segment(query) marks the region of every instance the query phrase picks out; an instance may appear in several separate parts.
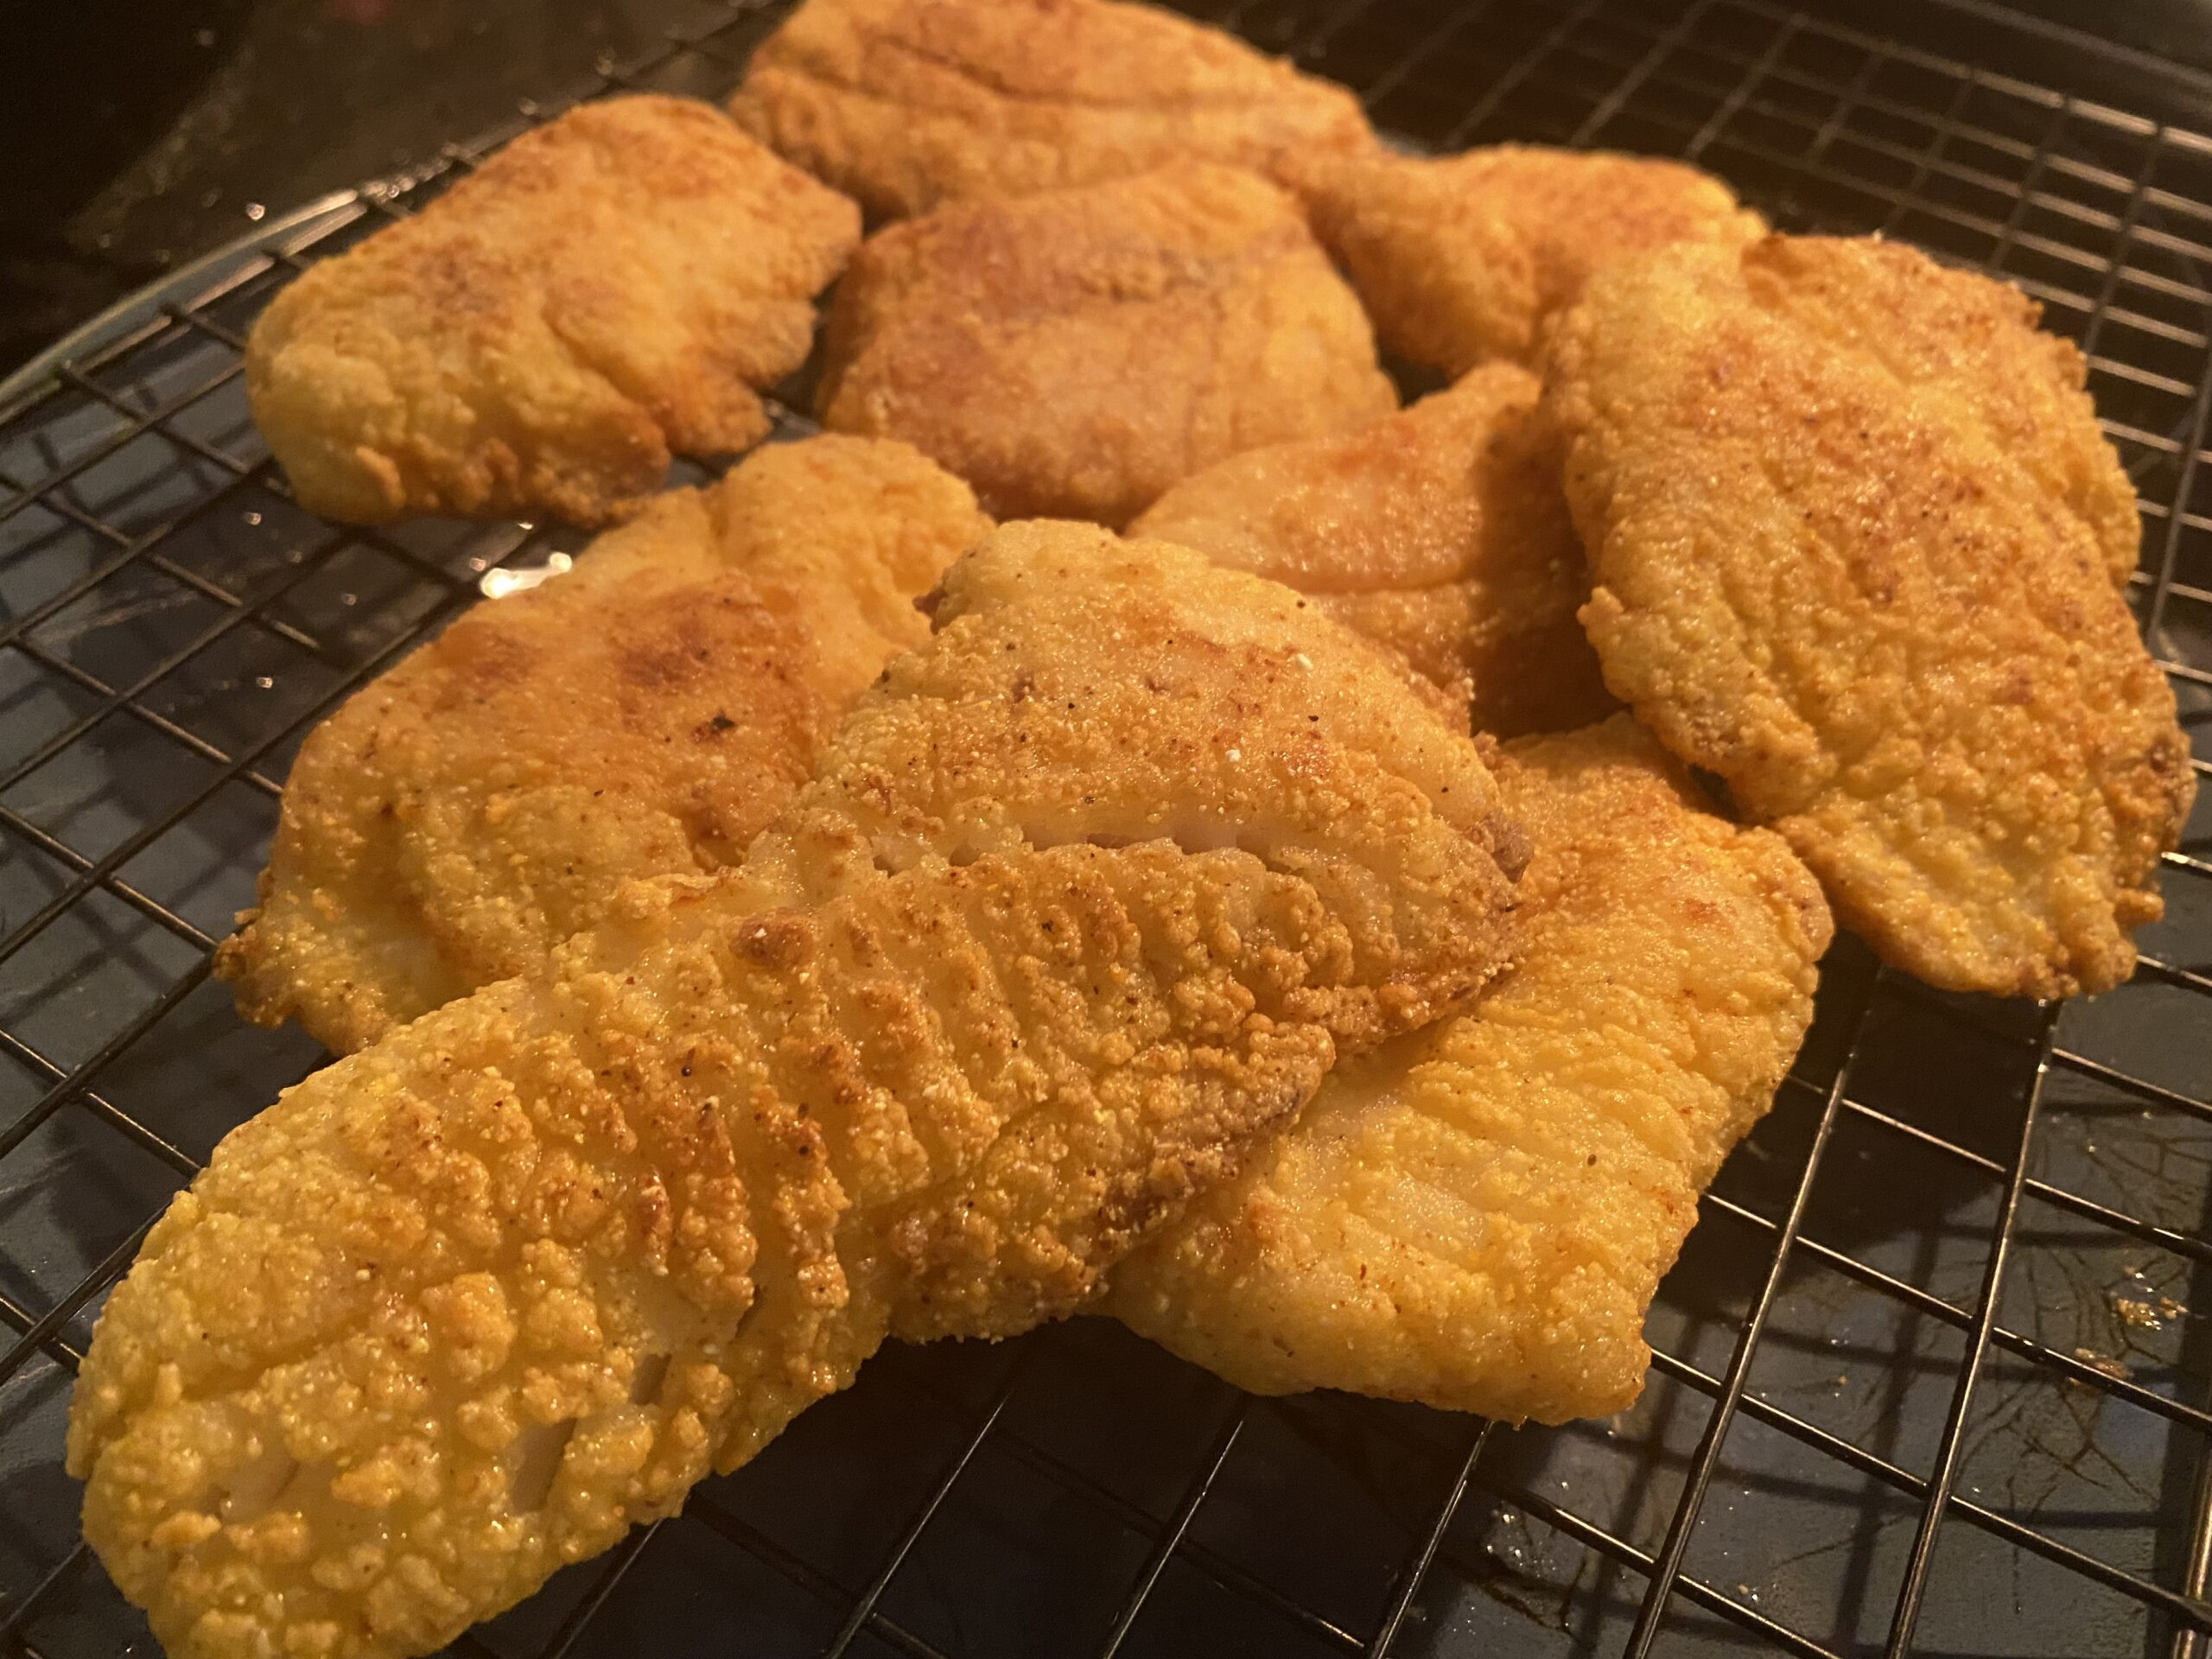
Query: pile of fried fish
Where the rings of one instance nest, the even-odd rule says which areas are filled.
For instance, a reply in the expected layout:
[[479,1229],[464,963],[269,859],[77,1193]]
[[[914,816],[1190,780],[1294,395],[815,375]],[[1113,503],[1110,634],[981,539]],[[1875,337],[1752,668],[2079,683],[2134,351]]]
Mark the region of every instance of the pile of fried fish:
[[[807,0],[758,51],[728,109],[648,94],[590,103],[513,142],[418,213],[307,270],[261,315],[245,364],[253,410],[300,503],[332,518],[547,516],[606,529],[566,575],[478,607],[332,715],[299,753],[257,908],[217,958],[250,1019],[297,1021],[342,1057],[234,1132],[155,1228],[99,1321],[69,1424],[88,1540],[176,1659],[378,1659],[429,1652],[747,1459],[891,1338],[1002,1338],[1083,1310],[1107,1314],[1250,1390],[1340,1388],[1519,1421],[1613,1413],[1643,1386],[1644,1313],[1722,1159],[1768,1108],[1802,1039],[1834,922],[1934,987],[2049,1000],[2120,984],[2193,792],[2173,698],[2125,602],[2139,539],[2135,501],[2085,396],[2083,360],[2017,291],[1879,240],[1774,235],[1718,181],[1669,161],[1510,147],[1416,157],[1380,145],[1351,93],[1171,14],[1108,0]],[[763,394],[813,357],[819,436],[769,444]],[[750,452],[708,488],[663,490],[671,460]]]

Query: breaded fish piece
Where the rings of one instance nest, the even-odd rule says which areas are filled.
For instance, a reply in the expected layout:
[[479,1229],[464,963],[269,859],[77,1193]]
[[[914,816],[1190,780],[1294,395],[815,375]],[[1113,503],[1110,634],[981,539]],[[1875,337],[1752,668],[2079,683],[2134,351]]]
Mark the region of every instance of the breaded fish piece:
[[1120,526],[1178,480],[1225,456],[1262,445],[1351,429],[1396,407],[1364,316],[1287,197],[1255,175],[1191,163],[1123,181],[1009,200],[957,203],[872,237],[856,257],[829,312],[817,413],[831,429],[906,439],[973,484],[985,507],[1000,517],[1067,516]]
[[810,1402],[843,1385],[886,1334],[1001,1336],[1074,1308],[1108,1267],[1298,1110],[1334,1060],[1414,1029],[1465,1001],[1499,963],[1517,839],[1476,746],[1439,723],[1363,645],[1287,592],[1161,543],[1122,543],[1089,526],[1024,524],[999,531],[948,574],[931,643],[896,660],[847,720],[809,788],[734,871],[630,885],[599,928],[568,941],[546,969],[458,1000],[309,1079],[231,1137],[156,1226],[99,1320],[73,1404],[68,1467],[86,1482],[86,1535],[175,1659],[291,1653],[372,1659],[429,1652],[747,1457]]
[[1339,1066],[1288,1135],[1116,1269],[1103,1308],[1184,1357],[1255,1393],[1332,1387],[1518,1421],[1560,1421],[1622,1410],[1639,1395],[1649,1358],[1642,1328],[1652,1295],[1695,1220],[1698,1198],[1732,1147],[1764,1114],[1802,1039],[1831,925],[1816,883],[1777,836],[1713,817],[1681,771],[1624,715],[1582,732],[1509,743],[1497,774],[1534,848],[1519,887],[1520,961],[1473,1010]]
[[1355,156],[1317,156],[1295,168],[1295,181],[1317,235],[1351,277],[1388,352],[1456,376],[1492,358],[1535,365],[1548,320],[1578,297],[1593,271],[1607,260],[1687,240],[1737,245],[1761,234],[1763,225],[1719,180],[1685,164],[1650,157],[1501,144],[1436,159],[1382,152]]
[[1614,707],[1576,616],[1590,582],[1562,491],[1560,448],[1536,412],[1541,384],[1523,369],[1497,363],[1473,372],[1454,385],[1351,433],[1270,446],[1230,458],[1177,484],[1135,521],[1131,532],[1174,542],[1305,592],[1336,619],[1395,650],[1438,685],[1468,689],[1474,728],[1497,735],[1571,728],[1600,717]]
[[753,142],[709,105],[645,94],[584,105],[516,139],[418,213],[314,266],[276,296],[252,327],[244,364],[253,416],[302,506],[334,519],[375,524],[412,512],[489,517],[553,515],[586,524],[607,522],[660,484],[674,454],[711,455],[743,450],[766,435],[769,423],[756,393],[797,368],[811,349],[814,296],[837,275],[860,238],[858,207]]
[[798,792],[839,716],[895,653],[928,637],[914,602],[990,525],[965,486],[902,443],[828,435],[760,450],[712,487],[661,494],[635,521],[594,541],[567,575],[478,607],[352,699],[308,736],[289,778],[258,907],[215,957],[247,1018],[269,1025],[292,1016],[334,1052],[355,1049],[456,996],[539,965],[555,944],[601,920],[617,887],[632,877],[706,872],[729,864]]
[[1547,397],[1570,441],[1567,487],[1597,581],[1583,617],[1610,685],[1676,754],[1724,778],[1739,810],[1780,830],[1822,880],[1839,917],[1891,963],[1942,988],[2048,998],[2110,988],[2133,970],[2131,929],[2162,913],[2154,874],[2187,813],[2194,787],[2171,690],[2145,652],[2113,577],[2133,561],[2133,497],[2083,391],[2084,364],[2072,345],[2035,330],[2037,309],[2017,291],[1879,240],[1771,238],[1738,250],[1688,246],[1604,270],[1556,334]]
[[1013,195],[1126,177],[1175,162],[1205,159],[1267,172],[1287,156],[1363,150],[1375,143],[1356,97],[1342,86],[1301,74],[1229,35],[1151,6],[1086,0],[808,0],[754,52],[729,111],[748,131],[883,217],[912,216],[957,197]]

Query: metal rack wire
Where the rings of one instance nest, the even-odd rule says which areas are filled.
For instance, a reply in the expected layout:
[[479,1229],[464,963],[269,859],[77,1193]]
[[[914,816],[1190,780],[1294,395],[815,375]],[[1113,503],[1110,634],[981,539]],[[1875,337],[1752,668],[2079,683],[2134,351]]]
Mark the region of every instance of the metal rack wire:
[[[749,1466],[459,1645],[516,1659],[643,1649],[868,1655],[1682,1652],[2212,1653],[2212,1323],[2186,1310],[2212,1305],[2212,877],[2204,814],[2166,870],[2170,908],[2132,985],[2093,1004],[2035,1009],[1940,995],[1879,969],[1848,940],[1829,959],[1816,1029],[1773,1115],[1724,1173],[1653,1314],[1654,1382],[1616,1423],[1523,1432],[1344,1397],[1253,1401],[1094,1320],[993,1349],[893,1350]],[[0,392],[0,1649],[40,1656],[119,1653],[147,1639],[77,1540],[60,1427],[93,1313],[159,1207],[223,1132],[318,1061],[302,1038],[243,1027],[207,976],[206,952],[251,892],[289,754],[307,727],[468,602],[483,570],[575,543],[547,528],[419,524],[382,532],[334,529],[295,510],[245,415],[238,351],[254,312],[296,270],[419,204],[502,134],[406,181],[318,204],[82,334]],[[1898,6],[1876,35],[1762,0],[1581,0],[1560,9],[1250,1],[1195,9],[1360,90],[1381,127],[1438,147],[1512,137],[1681,154],[1720,172],[1784,228],[1888,232],[2020,282],[2088,354],[2100,405],[2141,493],[2146,554],[2133,598],[2212,772],[2212,475],[2201,475],[2212,385],[2212,85],[1976,0]],[[724,92],[775,14],[743,3],[707,5],[651,55],[577,91]]]

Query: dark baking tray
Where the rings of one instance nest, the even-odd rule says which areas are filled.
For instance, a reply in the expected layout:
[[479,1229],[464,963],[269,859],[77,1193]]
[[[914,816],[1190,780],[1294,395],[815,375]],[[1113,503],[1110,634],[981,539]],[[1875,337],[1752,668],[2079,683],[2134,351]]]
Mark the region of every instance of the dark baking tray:
[[[1658,1361],[1645,1399],[1616,1421],[1524,1431],[1338,1395],[1249,1399],[1102,1321],[1080,1319],[1009,1344],[891,1350],[746,1469],[458,1644],[472,1655],[1517,1655],[1718,1651],[2093,1656],[2205,1653],[2212,1469],[2212,808],[2165,871],[2169,910],[2131,984],[2096,1001],[2046,1008],[1936,995],[1840,942],[1826,967],[1818,1026],[1773,1114],[1726,1167],[1649,1321]],[[75,1488],[59,1466],[68,1389],[95,1313],[149,1219],[225,1131],[321,1059],[302,1037],[242,1026],[205,961],[261,863],[285,766],[306,727],[470,601],[483,571],[578,544],[557,529],[418,522],[379,533],[336,529],[294,508],[246,416],[237,348],[258,308],[300,269],[420,204],[505,134],[492,134],[409,178],[313,204],[94,322],[0,388],[0,1647],[54,1658],[149,1651],[151,1638],[77,1540]],[[1590,0],[1560,9],[1334,0],[1197,10],[1362,91],[1379,126],[1421,147],[1519,138],[1685,155],[1720,173],[1784,229],[1886,232],[2023,283],[2089,355],[2097,401],[2141,494],[2146,537],[2133,597],[2202,758],[2212,750],[2212,473],[2202,469],[2212,377],[2212,80],[1980,0],[1874,0],[1845,23],[1758,0]],[[686,20],[650,58],[520,111],[518,125],[622,86],[721,94],[777,10],[716,3]]]

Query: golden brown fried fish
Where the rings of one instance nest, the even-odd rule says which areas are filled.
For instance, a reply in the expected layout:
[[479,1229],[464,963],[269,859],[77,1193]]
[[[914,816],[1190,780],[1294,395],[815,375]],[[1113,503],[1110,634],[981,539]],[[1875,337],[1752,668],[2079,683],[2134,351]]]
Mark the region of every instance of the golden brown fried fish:
[[1349,272],[1387,351],[1456,375],[1493,358],[1535,365],[1547,320],[1579,296],[1592,271],[1607,260],[1686,240],[1737,244],[1760,234],[1762,225],[1718,180],[1684,164],[1648,157],[1506,145],[1431,160],[1378,151],[1364,156],[1319,156],[1295,170],[1317,235]]
[[2132,971],[2130,929],[2160,914],[2154,874],[2185,816],[2194,787],[2171,690],[2145,652],[2113,576],[2132,562],[2135,522],[2127,484],[2095,423],[2075,347],[2035,329],[2037,308],[2016,291],[1881,241],[1773,238],[1738,249],[1687,247],[1604,270],[1557,332],[1548,394],[1570,442],[1567,485],[1598,583],[1583,616],[1611,685],[1678,755],[1722,776],[1742,811],[1779,830],[1822,880],[1839,916],[1890,961],[1942,988],[2045,997],[2109,988]]
[[827,324],[818,413],[832,429],[905,438],[974,485],[986,508],[1003,518],[1058,514],[1121,525],[1179,478],[1227,455],[1268,443],[1348,429],[1395,408],[1395,394],[1377,365],[1367,321],[1286,196],[1252,175],[1194,163],[1119,181],[1001,201],[958,202],[870,238],[840,287]]
[[1508,885],[1498,793],[1471,741],[1450,734],[1354,639],[1281,589],[1160,543],[1122,544],[1090,527],[1032,524],[1000,531],[949,574],[932,641],[897,661],[847,720],[810,787],[736,871],[631,885],[601,927],[561,946],[549,969],[464,997],[311,1078],[231,1137],[156,1228],[98,1325],[73,1404],[68,1466],[86,1482],[86,1535],[175,1659],[292,1653],[374,1659],[429,1651],[749,1455],[808,1402],[841,1386],[885,1336],[1002,1335],[1074,1308],[1111,1263],[1302,1106],[1332,1061],[1432,1020],[1469,996],[1497,963]]
[[1468,687],[1474,727],[1500,735],[1574,728],[1614,708],[1575,613],[1588,594],[1589,579],[1561,489],[1560,446],[1536,413],[1540,384],[1524,370],[1500,363],[1474,372],[1451,388],[1349,434],[1270,446],[1228,459],[1175,485],[1135,522],[1131,532],[1174,542],[1306,592],[1340,621],[1397,651],[1438,685]]
[[1474,1009],[1337,1068],[1291,1132],[1115,1270],[1103,1310],[1242,1387],[1265,1394],[1333,1387],[1517,1421],[1559,1421],[1621,1410],[1640,1393],[1649,1357],[1641,1332],[1650,1298],[1694,1221],[1698,1198],[1730,1149],[1766,1110],[1810,1020],[1816,963],[1832,931],[1815,881],[1777,836],[1709,816],[1682,773],[1625,715],[1582,733],[1509,744],[1497,776],[1534,848],[1519,889],[1521,961]]
[[754,143],[709,105],[651,94],[585,105],[513,141],[420,213],[314,267],[279,294],[255,324],[245,353],[246,385],[256,421],[303,506],[336,519],[374,523],[415,512],[481,516],[554,514],[584,524],[605,522],[661,483],[673,453],[707,455],[742,450],[765,436],[769,423],[754,389],[770,385],[803,362],[813,340],[812,296],[836,276],[859,239],[858,208]]
[[1150,6],[1097,0],[808,0],[753,54],[729,110],[755,136],[883,216],[918,214],[954,197],[1013,195],[1133,175],[1176,161],[1208,160],[1265,170],[1287,155],[1363,149],[1374,142],[1357,99],[1346,89],[1300,74],[1230,35]]
[[616,887],[632,877],[708,871],[734,861],[802,786],[837,718],[893,655],[928,634],[913,602],[989,525],[966,486],[901,443],[831,436],[764,448],[711,488],[660,495],[638,520],[594,542],[568,575],[479,607],[350,701],[308,738],[290,775],[258,908],[216,957],[248,1017],[271,1025],[290,1015],[334,1051],[351,1051],[460,995],[538,965],[553,944],[599,920]]

